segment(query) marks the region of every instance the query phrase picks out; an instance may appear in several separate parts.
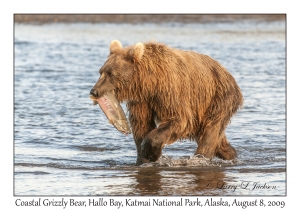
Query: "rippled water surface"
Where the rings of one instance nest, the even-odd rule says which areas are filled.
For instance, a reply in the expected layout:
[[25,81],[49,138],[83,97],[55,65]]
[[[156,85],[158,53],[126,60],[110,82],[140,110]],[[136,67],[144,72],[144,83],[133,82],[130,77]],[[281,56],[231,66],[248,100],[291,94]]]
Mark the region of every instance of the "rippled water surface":
[[[286,83],[285,22],[266,23],[237,22],[218,24],[142,24],[138,25],[124,24],[81,24],[15,25],[14,118],[14,173],[14,195],[286,195],[286,123],[285,89]],[[188,141],[177,142],[164,148],[162,157],[155,163],[135,167],[136,153],[133,135],[125,136],[120,133],[110,124],[98,106],[93,106],[88,93],[99,77],[98,70],[103,64],[108,54],[109,41],[119,39],[124,46],[134,44],[139,41],[155,40],[178,48],[192,50],[209,55],[217,60],[232,73],[242,90],[245,100],[243,109],[233,118],[226,132],[228,139],[238,152],[238,158],[236,162],[222,160],[215,158],[211,161],[193,155],[196,148],[196,143]]]

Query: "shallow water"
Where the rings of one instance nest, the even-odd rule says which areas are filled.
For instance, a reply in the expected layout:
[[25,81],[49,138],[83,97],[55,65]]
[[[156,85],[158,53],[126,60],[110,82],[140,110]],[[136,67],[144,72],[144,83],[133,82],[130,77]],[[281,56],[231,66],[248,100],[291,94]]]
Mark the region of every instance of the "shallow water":
[[[237,23],[185,24],[172,23],[166,24],[81,24],[15,25],[14,118],[14,195],[205,195],[286,195],[286,105],[285,101],[286,73],[285,22],[268,23],[236,22]],[[98,106],[93,106],[88,93],[99,77],[98,71],[108,55],[109,42],[114,39],[118,39],[126,46],[141,41],[155,40],[182,49],[192,50],[209,55],[217,60],[230,71],[237,81],[245,98],[244,107],[233,118],[226,132],[228,139],[238,152],[238,158],[236,162],[222,160],[215,158],[211,161],[193,155],[196,148],[196,143],[188,141],[177,142],[164,148],[162,157],[155,163],[135,167],[136,154],[134,141],[132,135],[125,136],[120,133],[110,124]],[[255,184],[270,187],[253,188]]]

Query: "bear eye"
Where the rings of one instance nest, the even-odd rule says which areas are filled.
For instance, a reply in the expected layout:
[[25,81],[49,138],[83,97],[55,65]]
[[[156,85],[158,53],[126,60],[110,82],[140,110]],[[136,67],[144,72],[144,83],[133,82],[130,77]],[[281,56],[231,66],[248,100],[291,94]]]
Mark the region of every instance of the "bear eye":
[[112,76],[112,72],[110,71],[106,71],[105,74],[110,77]]

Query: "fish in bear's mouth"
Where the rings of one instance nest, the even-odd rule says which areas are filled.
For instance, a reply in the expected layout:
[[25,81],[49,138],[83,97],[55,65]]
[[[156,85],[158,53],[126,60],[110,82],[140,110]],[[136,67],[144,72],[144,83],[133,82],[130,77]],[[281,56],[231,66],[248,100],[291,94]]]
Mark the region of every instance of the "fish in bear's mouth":
[[130,134],[130,128],[124,112],[121,106],[114,93],[114,89],[105,93],[102,97],[98,98],[94,98],[91,94],[90,97],[93,101],[94,99],[94,105],[98,103],[100,107],[108,119],[109,123],[113,125],[117,130],[126,135]]

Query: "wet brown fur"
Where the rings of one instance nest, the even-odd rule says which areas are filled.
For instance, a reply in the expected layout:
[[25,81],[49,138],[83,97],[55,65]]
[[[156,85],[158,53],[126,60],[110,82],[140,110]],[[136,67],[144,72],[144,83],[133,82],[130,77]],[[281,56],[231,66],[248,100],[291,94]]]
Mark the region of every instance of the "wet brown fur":
[[121,101],[126,101],[129,114],[130,123],[137,148],[137,164],[157,160],[161,154],[162,149],[165,144],[171,144],[180,139],[190,139],[196,141],[199,146],[194,154],[201,154],[210,159],[216,156],[225,159],[236,159],[236,152],[226,139],[225,130],[231,118],[242,105],[243,101],[242,93],[235,80],[228,71],[217,62],[208,56],[191,51],[186,51],[172,48],[157,42],[141,43],[125,48],[117,41],[113,41],[110,48],[111,52],[106,62],[100,70],[101,77],[94,87],[101,95],[110,88],[114,87],[117,99]]

